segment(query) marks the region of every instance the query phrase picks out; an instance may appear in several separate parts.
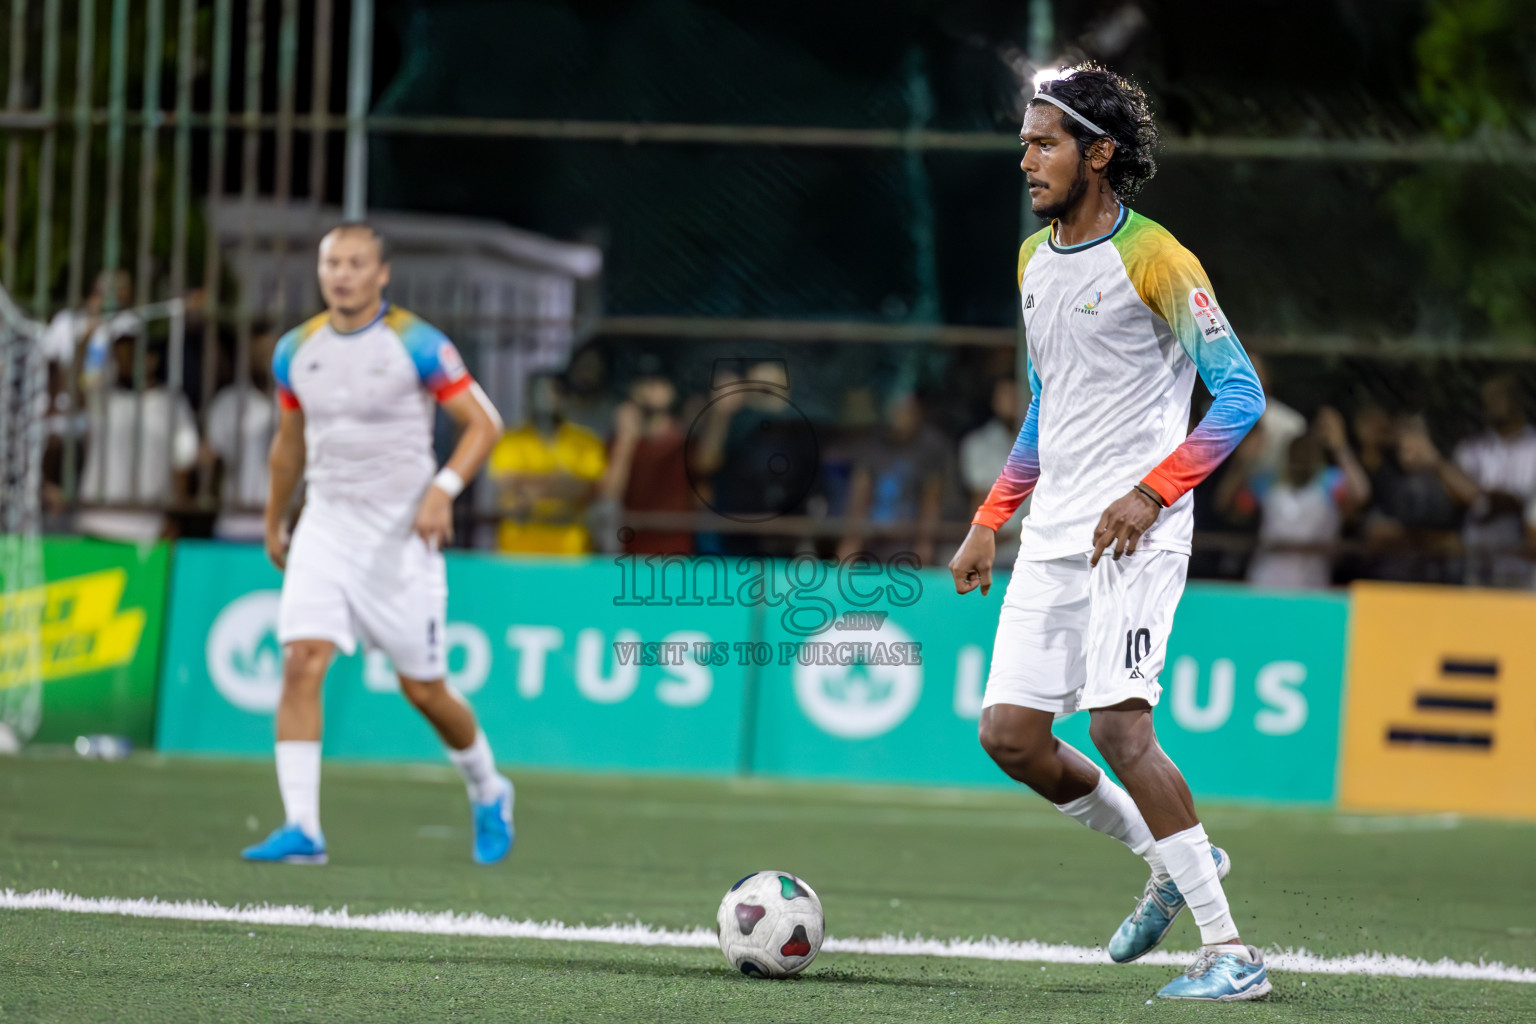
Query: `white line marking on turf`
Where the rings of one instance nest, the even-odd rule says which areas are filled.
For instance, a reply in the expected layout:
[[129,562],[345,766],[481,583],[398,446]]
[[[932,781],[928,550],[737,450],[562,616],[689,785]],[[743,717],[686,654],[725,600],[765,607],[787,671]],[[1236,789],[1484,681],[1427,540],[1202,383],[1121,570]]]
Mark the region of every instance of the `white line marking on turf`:
[[1345,834],[1387,834],[1405,832],[1451,830],[1459,828],[1462,822],[1461,815],[1454,813],[1399,816],[1339,816],[1333,819],[1334,831]]
[[452,839],[468,835],[468,829],[456,826],[440,825],[422,825],[417,828],[416,834],[419,838],[442,839]]
[[[54,890],[19,891],[0,889],[0,909],[53,911],[163,919],[418,934],[592,942],[640,946],[709,948],[717,945],[715,933],[709,929],[671,930],[642,924],[570,925],[557,921],[517,921],[475,913],[397,911],[352,914],[346,908],[317,910],[308,907],[261,905],[227,907],[206,901],[163,901],[156,899],[82,897]],[[1103,949],[991,937],[980,939],[938,939],[886,935],[871,939],[826,939],[824,952],[876,955],[926,956],[1051,963],[1110,963]],[[1266,950],[1266,963],[1278,971],[1309,974],[1368,975],[1536,983],[1536,969],[1485,962],[1428,961],[1399,955],[1368,952],[1342,957],[1323,957],[1304,950]],[[1155,950],[1138,963],[1186,967],[1193,953]]]

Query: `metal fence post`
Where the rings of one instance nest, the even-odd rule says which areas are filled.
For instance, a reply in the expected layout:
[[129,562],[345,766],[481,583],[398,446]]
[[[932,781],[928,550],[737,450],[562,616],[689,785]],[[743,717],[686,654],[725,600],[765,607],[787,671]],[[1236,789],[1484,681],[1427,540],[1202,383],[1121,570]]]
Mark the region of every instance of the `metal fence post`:
[[37,235],[33,309],[33,315],[42,321],[47,317],[51,287],[52,216],[57,138],[58,90],[61,0],[48,0],[45,5],[43,49],[42,108],[48,120],[43,136],[39,167],[38,206],[36,213]]
[[[21,137],[16,131],[7,134],[5,152],[5,187],[3,240],[3,260],[0,264],[0,274],[5,286],[14,293],[17,289],[17,239],[19,230]],[[6,96],[6,111],[20,111],[24,78],[26,29],[26,0],[13,0],[10,30],[9,79]]]
[[347,220],[360,220],[365,216],[367,207],[367,177],[368,141],[366,120],[371,92],[371,61],[373,29],[373,0],[356,0],[353,5],[348,76],[347,141],[345,169],[344,215]]

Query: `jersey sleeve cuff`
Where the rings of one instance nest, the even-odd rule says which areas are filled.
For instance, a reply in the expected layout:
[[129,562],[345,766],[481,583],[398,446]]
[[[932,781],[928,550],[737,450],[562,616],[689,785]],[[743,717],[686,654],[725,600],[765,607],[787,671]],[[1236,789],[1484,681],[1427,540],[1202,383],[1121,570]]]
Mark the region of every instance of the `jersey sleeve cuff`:
[[277,397],[279,408],[285,411],[298,411],[302,406],[293,393],[284,388],[277,388]]
[[466,374],[457,379],[441,386],[434,390],[434,397],[439,403],[447,401],[468,390],[475,381],[470,375]]
[[1007,521],[1011,514],[1005,514],[1000,510],[990,508],[982,505],[978,510],[972,520],[972,525],[982,525],[996,531]]
[[1156,492],[1166,507],[1171,507],[1185,492],[1168,476],[1159,467],[1150,472],[1141,482]]

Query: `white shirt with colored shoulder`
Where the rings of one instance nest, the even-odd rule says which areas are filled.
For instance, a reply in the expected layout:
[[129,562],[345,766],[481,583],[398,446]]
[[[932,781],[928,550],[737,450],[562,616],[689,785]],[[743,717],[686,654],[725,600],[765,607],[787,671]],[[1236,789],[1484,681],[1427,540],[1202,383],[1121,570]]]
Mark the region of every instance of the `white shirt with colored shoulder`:
[[386,303],[376,318],[357,331],[341,332],[332,327],[328,314],[320,314],[281,338],[274,353],[273,372],[281,408],[304,411],[307,489],[305,515],[350,543],[408,537],[417,507],[437,468],[433,445],[434,406],[470,388],[474,383],[453,344],[443,333],[410,312]]
[[[1162,227],[1124,207],[1111,233],[1080,245],[1060,246],[1054,241],[1054,224],[1027,239],[1020,253],[1019,282],[1032,402],[1004,469],[973,521],[997,529],[1027,495],[1033,499],[1023,524],[1020,559],[1047,560],[1091,551],[1100,516],[1139,482],[1158,493],[1166,507],[1140,540],[1139,548],[1189,553],[1193,526],[1191,490],[1231,452],[1264,411],[1264,396],[1251,363],[1221,312],[1201,264]],[[1189,431],[1192,388],[1198,373],[1215,398],[1197,429]]]

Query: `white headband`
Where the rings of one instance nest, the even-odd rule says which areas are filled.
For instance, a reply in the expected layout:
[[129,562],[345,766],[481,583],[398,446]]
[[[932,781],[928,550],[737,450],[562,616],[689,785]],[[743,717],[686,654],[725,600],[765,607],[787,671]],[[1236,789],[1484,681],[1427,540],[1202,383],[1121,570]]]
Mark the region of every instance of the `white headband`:
[[1031,102],[1038,100],[1044,101],[1057,107],[1096,134],[1102,136],[1109,136],[1110,133],[1099,127],[1062,101],[1043,92],[1037,91]]

